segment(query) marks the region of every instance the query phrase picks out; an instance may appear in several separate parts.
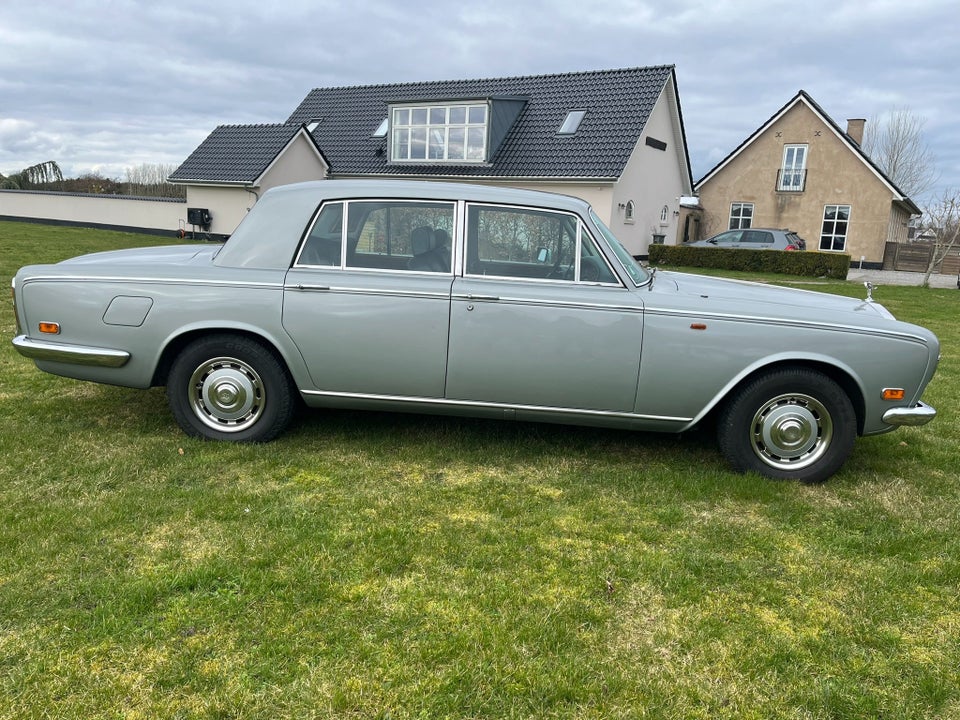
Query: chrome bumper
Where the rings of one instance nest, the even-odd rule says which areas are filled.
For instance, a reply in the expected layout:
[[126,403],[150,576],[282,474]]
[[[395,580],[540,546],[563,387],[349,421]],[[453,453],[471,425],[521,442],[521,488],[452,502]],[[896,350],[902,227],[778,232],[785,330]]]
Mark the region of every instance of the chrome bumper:
[[57,362],[77,365],[107,367],[113,368],[122,367],[130,358],[130,353],[124,351],[67,344],[57,343],[29,338],[23,334],[13,338],[13,344],[18,352],[25,357],[38,361]]
[[916,406],[908,408],[893,408],[885,412],[882,417],[883,422],[889,425],[898,426],[918,426],[923,425],[933,420],[937,413],[935,409],[920,401]]

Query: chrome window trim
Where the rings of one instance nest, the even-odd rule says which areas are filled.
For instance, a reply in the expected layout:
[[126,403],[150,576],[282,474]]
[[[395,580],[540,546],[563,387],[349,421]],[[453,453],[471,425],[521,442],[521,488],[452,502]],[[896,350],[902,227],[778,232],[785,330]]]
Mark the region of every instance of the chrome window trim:
[[[589,286],[619,288],[625,288],[620,276],[612,266],[603,249],[590,232],[586,221],[576,212],[548,207],[476,201],[464,201],[465,208],[460,223],[463,228],[462,247],[464,263],[459,268],[464,278],[533,283],[543,283],[560,284],[568,286]],[[475,207],[482,208],[501,208],[512,211],[528,211],[566,216],[573,219],[577,222],[574,263],[575,269],[575,280],[551,278],[530,278],[519,276],[485,275],[466,272],[467,217],[470,209]],[[616,282],[612,283],[579,280],[580,260],[582,249],[583,230],[592,243],[598,255],[604,262]]]
[[[379,273],[391,273],[405,275],[451,276],[455,273],[457,266],[453,256],[456,243],[456,232],[460,224],[458,212],[463,201],[444,199],[381,197],[330,198],[322,201],[315,211],[302,236],[296,250],[290,269],[354,271]],[[451,238],[451,269],[443,272],[437,271],[414,270],[352,266],[347,264],[347,240],[349,233],[349,217],[351,203],[393,203],[409,205],[449,205],[453,211]],[[316,223],[325,207],[337,203],[343,204],[340,244],[340,265],[314,265],[300,262],[303,251]],[[403,255],[397,255],[389,257],[414,257]],[[365,255],[380,256],[368,253],[360,253]]]

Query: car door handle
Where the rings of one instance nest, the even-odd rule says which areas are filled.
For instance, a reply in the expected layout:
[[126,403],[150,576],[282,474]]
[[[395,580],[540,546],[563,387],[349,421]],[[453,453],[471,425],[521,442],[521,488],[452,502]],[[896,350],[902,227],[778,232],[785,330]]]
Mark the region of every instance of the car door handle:
[[457,299],[471,301],[499,301],[500,299],[498,296],[486,295],[466,294],[462,295],[458,295],[453,296]]
[[330,286],[313,285],[297,284],[294,288],[299,291],[310,292],[324,292],[330,290]]

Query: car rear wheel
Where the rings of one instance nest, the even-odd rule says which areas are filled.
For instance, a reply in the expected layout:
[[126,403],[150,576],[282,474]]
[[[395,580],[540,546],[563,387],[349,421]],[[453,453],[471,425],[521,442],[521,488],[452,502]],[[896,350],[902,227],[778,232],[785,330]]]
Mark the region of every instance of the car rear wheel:
[[273,439],[289,425],[295,410],[295,391],[283,364],[270,350],[255,340],[236,335],[215,335],[192,342],[176,357],[168,377],[167,390],[170,408],[179,425],[188,435],[209,439],[243,442],[263,442]]
[[733,467],[740,472],[754,471],[771,478],[798,480],[805,483],[817,483],[825,481],[841,467],[851,452],[856,438],[856,416],[850,399],[838,384],[822,373],[804,368],[788,368],[759,376],[737,391],[721,412],[718,423],[718,439],[721,450]]

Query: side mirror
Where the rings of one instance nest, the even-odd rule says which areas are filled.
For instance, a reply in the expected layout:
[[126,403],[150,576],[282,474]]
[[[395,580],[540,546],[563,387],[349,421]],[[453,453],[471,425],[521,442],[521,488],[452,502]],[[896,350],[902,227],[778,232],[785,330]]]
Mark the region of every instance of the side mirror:
[[539,247],[537,255],[537,262],[541,264],[546,264],[552,262],[552,253],[549,249],[544,247]]

